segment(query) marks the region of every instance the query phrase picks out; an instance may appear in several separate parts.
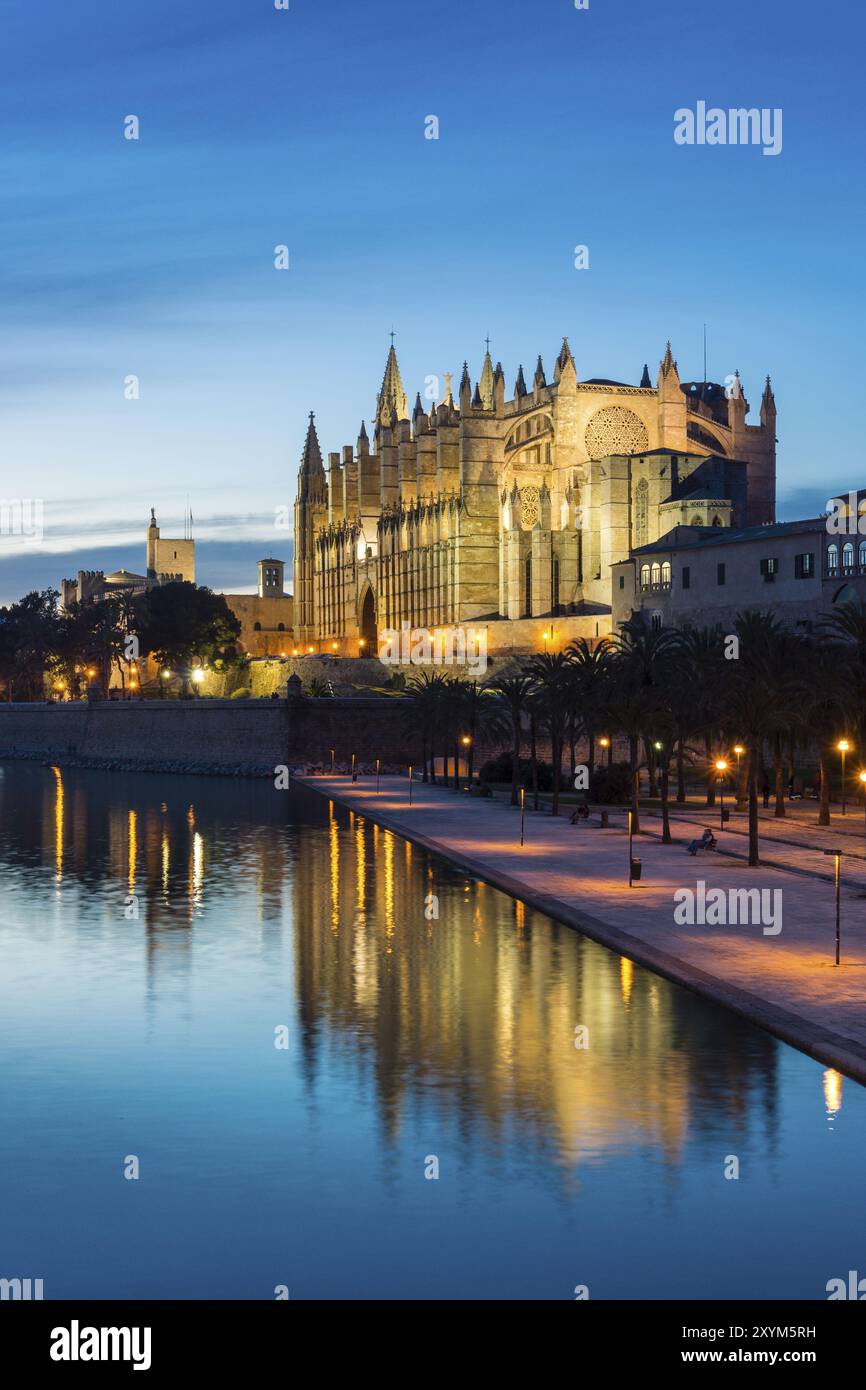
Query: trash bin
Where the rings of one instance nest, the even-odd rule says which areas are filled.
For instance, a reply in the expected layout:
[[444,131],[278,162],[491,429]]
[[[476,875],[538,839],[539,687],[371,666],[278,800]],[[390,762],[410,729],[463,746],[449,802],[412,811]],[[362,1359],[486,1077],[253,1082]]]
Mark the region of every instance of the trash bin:
[[609,814],[608,810],[604,809],[601,812],[601,828],[609,828]]
[[721,819],[722,823],[727,823],[730,819],[730,812],[727,808],[723,808],[721,814]]
[[642,871],[642,862],[640,858],[631,858],[631,875],[632,881],[637,881],[641,879]]

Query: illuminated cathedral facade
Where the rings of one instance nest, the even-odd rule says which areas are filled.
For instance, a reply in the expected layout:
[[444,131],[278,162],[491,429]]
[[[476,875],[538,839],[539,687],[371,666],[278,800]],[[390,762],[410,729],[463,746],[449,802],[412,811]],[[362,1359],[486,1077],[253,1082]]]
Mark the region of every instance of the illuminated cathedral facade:
[[707,527],[758,524],[774,520],[776,408],[768,377],[757,423],[747,423],[749,408],[737,374],[724,386],[708,381],[682,382],[668,343],[653,385],[646,365],[637,385],[599,378],[581,379],[566,338],[548,379],[540,356],[530,381],[521,366],[509,397],[501,364],[494,366],[488,349],[475,384],[465,363],[455,397],[448,373],[439,399],[425,406],[418,393],[411,414],[393,343],[389,352],[370,437],[363,422],[356,444],[323,457],[311,413],[298,480],[294,536],[294,640],[348,654],[375,653],[384,629],[486,626],[490,647],[537,647],[539,630],[555,624],[559,637],[604,636],[610,631],[612,567],[636,547],[653,542],[679,525]]

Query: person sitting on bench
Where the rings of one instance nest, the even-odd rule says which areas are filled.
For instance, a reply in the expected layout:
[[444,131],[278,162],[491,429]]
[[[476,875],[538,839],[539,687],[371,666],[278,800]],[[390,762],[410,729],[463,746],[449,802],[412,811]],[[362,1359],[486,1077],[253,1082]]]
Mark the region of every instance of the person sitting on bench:
[[699,850],[715,850],[717,842],[711,829],[708,827],[704,829],[701,838],[692,840],[687,847],[687,852],[694,857]]
[[583,803],[574,810],[570,818],[570,824],[576,824],[581,820],[588,820],[590,812],[587,805]]

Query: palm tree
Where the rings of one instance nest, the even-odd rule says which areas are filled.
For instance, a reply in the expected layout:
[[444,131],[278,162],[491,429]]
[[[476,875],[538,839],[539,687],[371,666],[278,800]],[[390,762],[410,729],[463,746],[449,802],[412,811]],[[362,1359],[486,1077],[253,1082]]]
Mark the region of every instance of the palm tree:
[[683,699],[691,702],[691,715],[687,717],[685,708],[678,753],[678,801],[685,801],[684,779],[682,766],[685,741],[690,736],[699,737],[703,743],[704,759],[707,780],[706,803],[707,807],[715,805],[716,780],[713,774],[713,752],[718,743],[721,723],[720,702],[725,670],[725,635],[719,624],[711,627],[688,628],[683,634],[685,662],[682,673],[684,680]]
[[639,796],[640,792],[640,771],[639,750],[641,741],[660,719],[664,704],[663,691],[669,678],[670,667],[675,660],[682,657],[682,635],[672,629],[649,629],[642,622],[626,623],[615,645],[615,661],[616,681],[613,691],[613,713],[616,726],[628,739],[631,780],[632,826],[636,834],[640,832]]
[[612,676],[614,651],[607,639],[593,646],[587,639],[581,637],[569,645],[568,652],[570,667],[570,679],[581,727],[586,736],[588,745],[587,761],[591,776],[594,768],[596,741],[604,726]]
[[[439,674],[432,676],[425,671],[407,683],[408,706],[406,712],[410,726],[415,733],[420,735],[422,748],[423,782],[436,783],[435,765],[436,748],[442,724],[444,680]],[[447,780],[447,764],[444,772]]]
[[780,630],[778,622],[772,614],[749,611],[739,615],[734,625],[739,644],[737,660],[727,661],[720,708],[723,718],[723,725],[731,736],[741,736],[747,748],[747,785],[750,867],[760,864],[757,783],[764,745],[785,718],[793,717],[794,701],[791,689],[779,690],[777,670],[771,652]]
[[533,679],[524,669],[512,675],[503,674],[492,681],[488,687],[499,708],[502,715],[510,730],[512,743],[511,772],[511,805],[516,806],[518,802],[519,763],[523,737],[523,716],[527,710],[533,686]]
[[561,771],[564,737],[569,711],[569,660],[565,652],[539,654],[529,662],[528,669],[535,682],[535,703],[537,714],[547,731],[550,739],[553,771],[552,816],[558,816],[561,784]]

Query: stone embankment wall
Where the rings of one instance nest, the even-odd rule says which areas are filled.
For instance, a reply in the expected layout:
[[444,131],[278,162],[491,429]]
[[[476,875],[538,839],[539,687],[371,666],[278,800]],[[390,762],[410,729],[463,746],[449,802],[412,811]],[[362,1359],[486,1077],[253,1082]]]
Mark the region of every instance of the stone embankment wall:
[[136,702],[106,701],[60,704],[0,704],[0,757],[29,758],[107,768],[272,776],[277,765],[299,766],[329,762],[334,748],[337,763],[347,763],[354,752],[360,762],[402,765],[421,756],[393,698],[385,696],[310,700],[159,700]]

